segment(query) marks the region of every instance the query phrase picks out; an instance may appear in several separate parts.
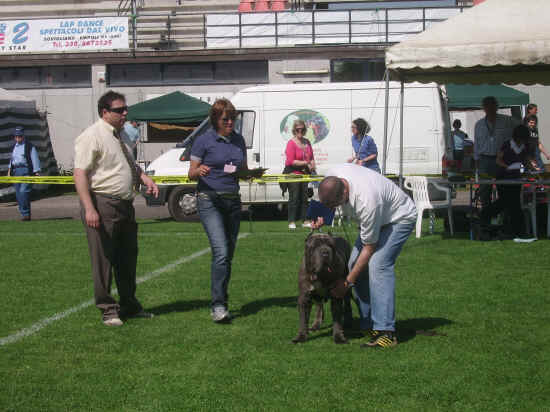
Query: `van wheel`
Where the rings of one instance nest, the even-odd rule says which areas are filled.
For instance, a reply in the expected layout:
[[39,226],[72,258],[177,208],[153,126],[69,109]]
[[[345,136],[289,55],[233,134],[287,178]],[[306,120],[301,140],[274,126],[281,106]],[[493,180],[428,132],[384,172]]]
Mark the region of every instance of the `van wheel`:
[[168,200],[168,208],[171,216],[177,221],[184,221],[186,217],[197,213],[197,200],[193,189],[182,187],[175,187],[170,194]]

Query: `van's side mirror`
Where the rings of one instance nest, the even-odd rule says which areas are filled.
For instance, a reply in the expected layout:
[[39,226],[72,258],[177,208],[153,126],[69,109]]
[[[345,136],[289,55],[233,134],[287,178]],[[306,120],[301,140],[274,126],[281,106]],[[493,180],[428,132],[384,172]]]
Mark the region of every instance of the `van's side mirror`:
[[255,153],[253,154],[254,156],[254,161],[257,163],[261,162],[260,161],[260,153]]

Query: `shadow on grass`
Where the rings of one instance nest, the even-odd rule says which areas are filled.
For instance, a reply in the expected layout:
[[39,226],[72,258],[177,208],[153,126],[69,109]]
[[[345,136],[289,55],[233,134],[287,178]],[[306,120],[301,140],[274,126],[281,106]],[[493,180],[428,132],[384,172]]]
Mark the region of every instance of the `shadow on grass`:
[[[398,320],[396,326],[398,342],[403,343],[415,338],[417,335],[430,336],[441,338],[447,337],[446,333],[436,331],[437,327],[453,323],[452,321],[444,318],[418,318],[414,319]],[[308,341],[323,338],[332,338],[332,321],[330,315],[325,319],[321,328],[317,331],[310,331],[308,335]],[[349,342],[359,339],[365,339],[365,333],[360,330],[359,322],[359,318],[354,317],[352,326],[349,328],[345,328],[345,335]]]
[[169,222],[173,221],[175,220],[171,217],[167,217],[165,218],[152,218],[154,219],[146,218],[142,218],[140,219],[145,219],[144,221],[140,221],[139,224],[140,226],[143,225],[155,224]]
[[275,306],[280,307],[297,307],[297,296],[291,296],[289,297],[273,297],[261,300],[257,300],[246,304],[241,306],[240,310],[235,313],[233,317],[244,317],[248,316],[253,315],[266,308]]
[[444,333],[439,333],[436,328],[444,325],[453,324],[451,320],[444,318],[416,318],[412,319],[398,320],[396,323],[396,328],[398,340],[401,344],[414,338],[418,335],[432,336],[437,337],[443,337],[448,336]]
[[468,232],[456,232],[451,236],[450,232],[445,232],[442,234],[442,238],[446,240],[470,240],[470,233]]
[[175,312],[185,312],[210,307],[210,300],[190,300],[188,301],[178,301],[154,307],[149,308],[148,310],[156,315],[160,315]]

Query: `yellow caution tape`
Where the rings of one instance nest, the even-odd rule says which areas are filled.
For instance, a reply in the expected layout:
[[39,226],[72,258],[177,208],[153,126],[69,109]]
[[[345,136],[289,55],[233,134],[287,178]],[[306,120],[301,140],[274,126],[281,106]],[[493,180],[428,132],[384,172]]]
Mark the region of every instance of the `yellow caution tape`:
[[[29,184],[74,184],[73,176],[0,176],[0,184],[28,183]],[[259,178],[246,179],[242,181],[260,184],[266,184],[271,183],[275,184],[282,183],[305,182],[313,182],[322,180],[324,176],[300,175],[284,175],[265,175]],[[163,185],[196,185],[196,181],[190,179],[186,176],[149,176],[155,183]]]
[[4,176],[0,178],[0,183],[10,184],[15,183],[43,184],[74,184],[73,176],[10,176]]

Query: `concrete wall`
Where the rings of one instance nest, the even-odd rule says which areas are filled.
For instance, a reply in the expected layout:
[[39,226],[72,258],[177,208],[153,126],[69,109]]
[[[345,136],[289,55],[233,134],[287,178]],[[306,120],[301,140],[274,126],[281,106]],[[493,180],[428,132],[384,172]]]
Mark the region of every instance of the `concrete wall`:
[[326,82],[330,82],[330,59],[290,59],[286,60],[271,60],[269,63],[269,82],[275,84],[310,82],[316,82],[321,83]]
[[[40,110],[47,111],[53,149],[58,163],[63,167],[70,170],[73,166],[73,154],[74,140],[84,129],[97,120],[97,101],[101,95],[110,89],[103,80],[106,69],[106,65],[96,64],[92,66],[92,88],[56,89],[34,89],[18,90],[17,93],[35,99]],[[217,97],[224,97],[229,98],[241,89],[257,85],[255,84],[221,84],[217,85],[208,85],[117,87],[113,89],[124,94],[129,105],[133,104],[174,91],[180,91],[209,102],[213,102]],[[323,82],[329,82],[330,59],[303,60],[276,60],[270,61],[268,66],[269,76],[269,83]],[[174,143],[155,143],[145,142],[139,154],[139,160],[146,162],[152,160],[165,151],[173,147]],[[306,71],[325,72],[318,74],[299,73]],[[286,76],[283,72],[296,72]]]

